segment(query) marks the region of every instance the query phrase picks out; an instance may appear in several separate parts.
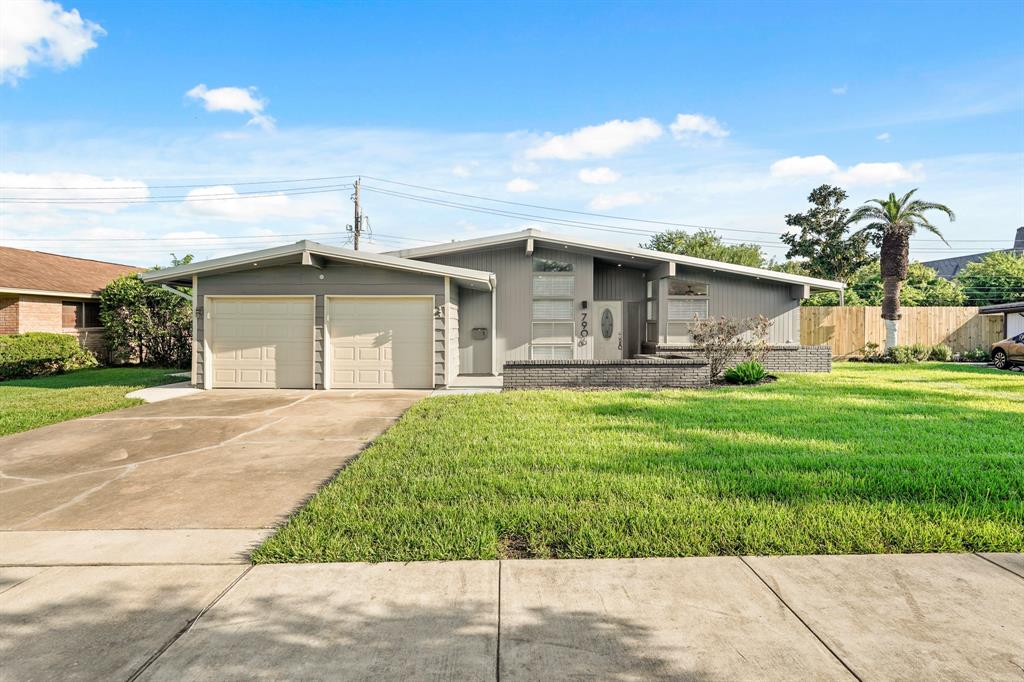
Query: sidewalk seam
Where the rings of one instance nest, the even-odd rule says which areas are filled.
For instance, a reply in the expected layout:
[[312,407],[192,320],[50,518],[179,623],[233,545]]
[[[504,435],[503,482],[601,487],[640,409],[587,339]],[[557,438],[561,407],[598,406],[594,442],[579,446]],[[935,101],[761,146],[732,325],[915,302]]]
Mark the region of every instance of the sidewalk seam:
[[499,559],[498,564],[497,597],[497,626],[496,649],[495,672],[496,682],[500,682],[500,663],[501,641],[501,613],[502,569],[503,561]]
[[210,610],[248,574],[255,567],[251,563],[245,570],[230,582],[209,604],[202,608],[196,616],[191,619],[149,658],[128,678],[126,682],[134,682],[179,639],[192,628],[197,621]]
[[973,555],[983,560],[992,565],[1002,569],[1007,572],[1024,581],[1024,576],[1020,575],[1015,571],[992,560],[977,552],[972,552]]
[[863,682],[862,678],[829,646],[822,637],[817,634],[814,630],[782,597],[742,556],[737,555],[737,557],[765,586],[785,607],[826,649],[850,674],[851,676],[859,682]]

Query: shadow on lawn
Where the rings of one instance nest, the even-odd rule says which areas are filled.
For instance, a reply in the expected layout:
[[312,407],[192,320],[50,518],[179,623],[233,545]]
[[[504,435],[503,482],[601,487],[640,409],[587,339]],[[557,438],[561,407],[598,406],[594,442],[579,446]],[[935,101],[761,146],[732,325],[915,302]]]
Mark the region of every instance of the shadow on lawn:
[[[500,679],[713,679],[701,669],[681,669],[669,662],[669,654],[647,626],[603,613],[533,608],[502,616],[499,648],[497,602],[454,597],[439,598],[440,605],[427,605],[421,598],[396,599],[378,588],[360,596],[349,586],[311,582],[299,588],[286,578],[273,584],[292,583],[278,594],[238,597],[240,583],[147,667],[140,678],[148,680],[211,679],[338,679],[353,680],[408,679],[493,680],[500,665]],[[198,614],[197,604],[172,587],[142,592],[126,578],[107,581],[102,593],[72,598],[34,594],[29,599],[18,599],[17,591],[30,589],[31,580],[9,590],[5,607],[5,638],[0,647],[9,679],[134,679],[134,675]],[[679,651],[703,647],[700,641],[680,641]],[[755,675],[759,661],[750,660],[748,672]],[[766,661],[778,654],[765,651]]]
[[153,368],[123,367],[125,368],[95,368],[79,370],[63,374],[25,379],[14,379],[0,382],[0,387],[18,387],[42,389],[63,389],[85,387],[122,387],[150,386],[187,381],[187,377],[176,377],[172,375],[186,370]]
[[655,394],[580,406],[583,419],[599,418],[592,428],[596,432],[635,434],[633,456],[606,460],[581,460],[577,468],[603,473],[651,474],[669,479],[683,478],[719,497],[782,501],[831,500],[936,504],[962,515],[968,505],[975,511],[1012,506],[1024,497],[1024,455],[1019,434],[1007,426],[1007,419],[1021,418],[1018,410],[993,408],[979,396],[922,396],[919,389],[847,389],[828,406],[809,407],[810,403],[792,400],[804,388],[794,386],[754,405],[747,400],[731,402],[728,396],[679,396]]

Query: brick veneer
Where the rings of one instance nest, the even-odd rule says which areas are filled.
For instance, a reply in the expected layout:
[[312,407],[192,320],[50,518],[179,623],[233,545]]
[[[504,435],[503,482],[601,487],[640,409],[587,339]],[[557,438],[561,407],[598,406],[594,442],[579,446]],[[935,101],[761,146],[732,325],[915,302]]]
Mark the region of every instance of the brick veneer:
[[689,359],[633,359],[619,361],[565,360],[509,361],[504,364],[503,377],[503,389],[508,390],[551,388],[687,388],[710,385],[708,365],[704,361]]
[[103,361],[107,356],[104,341],[103,328],[67,328],[63,326],[62,306],[63,298],[56,297],[22,295],[18,297],[8,297],[0,298],[0,334],[11,334],[31,332],[65,333],[75,336],[81,345],[94,353]]
[[0,297],[0,335],[14,334],[18,333],[18,319],[19,299],[16,297]]
[[[768,372],[830,372],[832,367],[832,351],[830,346],[825,345],[817,346],[774,346],[770,348],[763,364]],[[655,347],[645,346],[645,352],[650,351],[654,355],[684,355],[695,358],[699,358],[699,352],[691,347],[660,345]],[[743,359],[737,354],[732,365]]]

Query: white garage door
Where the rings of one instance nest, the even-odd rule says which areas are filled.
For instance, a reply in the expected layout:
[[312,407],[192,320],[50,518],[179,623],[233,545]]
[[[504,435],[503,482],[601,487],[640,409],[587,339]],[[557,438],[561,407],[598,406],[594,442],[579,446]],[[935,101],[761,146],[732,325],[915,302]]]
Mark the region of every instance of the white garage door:
[[255,297],[219,298],[210,299],[210,318],[206,321],[209,344],[213,358],[213,388],[313,388],[313,346],[314,302],[312,297],[283,298],[269,297],[265,298]]
[[433,299],[389,297],[371,298],[332,298],[328,299],[328,325],[331,345],[330,366],[332,388],[429,388],[433,386]]

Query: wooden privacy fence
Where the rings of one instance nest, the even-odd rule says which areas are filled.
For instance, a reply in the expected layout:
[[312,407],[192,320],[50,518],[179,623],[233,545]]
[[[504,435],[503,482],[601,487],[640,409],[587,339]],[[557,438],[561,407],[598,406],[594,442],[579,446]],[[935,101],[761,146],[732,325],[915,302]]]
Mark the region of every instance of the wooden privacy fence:
[[[956,352],[965,352],[981,346],[986,347],[1002,338],[1002,317],[998,315],[981,315],[976,307],[903,307],[899,328],[899,345],[946,343]],[[805,306],[801,308],[801,345],[831,345],[834,357],[847,357],[855,354],[870,341],[884,347],[885,333],[880,306],[853,307]]]

